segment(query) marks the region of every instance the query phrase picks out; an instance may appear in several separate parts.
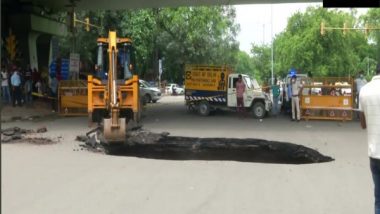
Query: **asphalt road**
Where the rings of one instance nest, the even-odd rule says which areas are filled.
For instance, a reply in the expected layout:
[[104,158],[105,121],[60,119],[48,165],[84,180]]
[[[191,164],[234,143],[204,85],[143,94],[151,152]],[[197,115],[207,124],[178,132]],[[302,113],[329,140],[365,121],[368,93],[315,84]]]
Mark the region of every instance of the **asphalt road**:
[[50,145],[37,145],[22,143],[1,144],[2,176],[1,192],[2,196],[1,213],[7,214],[36,213],[40,214],[63,213],[161,213],[165,214],[200,213],[213,213],[304,214],[373,213],[373,187],[367,154],[366,133],[360,129],[358,122],[309,121],[291,122],[286,117],[268,118],[261,122],[252,118],[239,119],[234,112],[221,113],[208,117],[203,117],[186,112],[182,97],[165,97],[156,104],[148,105],[143,120],[144,128],[156,132],[169,132],[173,135],[196,137],[260,138],[301,144],[333,157],[336,161],[318,164],[295,165],[283,164],[269,164],[231,161],[209,161],[199,160],[189,161],[159,160],[120,156],[112,156],[81,150],[78,143],[74,140],[76,135],[82,135],[89,130],[87,126],[87,118],[61,118],[36,121],[2,123],[2,128],[14,126],[33,129],[43,126],[48,127],[48,132],[36,136],[61,139],[59,143]]

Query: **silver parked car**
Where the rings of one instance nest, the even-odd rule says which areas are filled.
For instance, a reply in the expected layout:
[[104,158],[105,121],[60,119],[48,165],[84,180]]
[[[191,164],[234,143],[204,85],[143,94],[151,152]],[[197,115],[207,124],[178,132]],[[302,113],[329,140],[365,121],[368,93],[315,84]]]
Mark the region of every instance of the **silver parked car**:
[[145,81],[140,79],[139,81],[140,85],[140,97],[144,100],[142,100],[144,104],[147,103],[151,102],[156,103],[161,97],[161,91],[156,87],[151,86],[148,82]]

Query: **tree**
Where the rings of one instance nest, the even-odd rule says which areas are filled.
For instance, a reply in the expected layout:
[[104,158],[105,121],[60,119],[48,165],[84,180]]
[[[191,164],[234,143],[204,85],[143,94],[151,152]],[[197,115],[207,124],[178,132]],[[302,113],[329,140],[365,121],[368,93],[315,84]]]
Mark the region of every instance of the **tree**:
[[319,7],[309,7],[304,14],[299,12],[289,18],[287,26],[284,32],[276,36],[274,43],[275,61],[275,69],[284,76],[290,68],[295,68],[303,73],[313,73],[314,76],[345,76],[352,75],[360,69],[360,64],[368,55],[369,46],[363,33],[356,31],[348,31],[345,36],[341,31],[327,31],[324,36],[320,35],[320,25],[323,20],[328,26],[343,26],[344,21],[350,26],[357,26],[360,24],[356,18],[354,13],[347,13],[336,10],[329,10]]
[[256,78],[262,81],[267,82],[269,78],[270,80],[271,70],[271,47],[267,45],[257,46],[259,45],[252,44],[252,48],[251,50],[253,62],[255,68]]
[[[238,51],[238,44],[235,39],[239,27],[235,22],[235,9],[231,6],[216,6],[212,7],[189,7],[154,9],[110,11],[100,11],[96,12],[86,11],[82,11],[77,14],[78,19],[84,19],[84,17],[90,17],[91,22],[102,26],[103,30],[99,31],[95,30],[88,32],[81,28],[77,28],[75,35],[76,51],[80,53],[82,59],[86,59],[93,64],[96,58],[96,39],[99,35],[106,36],[109,29],[116,29],[120,37],[128,37],[132,39],[136,52],[137,73],[143,78],[147,78],[154,79],[158,74],[158,58],[164,58],[164,69],[163,78],[173,81],[181,82],[183,78],[183,70],[185,64],[220,64],[235,65]],[[70,38],[61,38],[62,48],[66,50],[66,55],[70,50]]]
[[236,57],[238,52],[238,44],[235,40],[236,35],[239,28],[234,22],[235,14],[235,8],[228,6],[216,6],[214,7],[185,7],[173,9],[163,9],[160,11],[158,24],[161,31],[159,39],[159,47],[165,57],[166,61],[165,69],[170,71],[165,73],[166,78],[174,77],[177,81],[182,79],[184,67],[185,64],[199,64],[234,65],[236,61]]
[[259,74],[258,76],[258,71],[255,67],[253,60],[247,53],[243,51],[239,51],[237,55],[237,61],[234,67],[234,71],[237,73],[248,74],[255,77],[256,78],[260,78]]
[[[367,14],[366,14],[361,17],[360,17],[362,26],[363,25],[364,27],[367,23],[369,27],[376,28],[380,28],[380,9],[377,9],[373,8],[368,10]],[[373,41],[372,47],[370,51],[370,54],[375,57],[373,59],[380,63],[380,30],[370,30],[368,36],[368,38],[372,41]]]

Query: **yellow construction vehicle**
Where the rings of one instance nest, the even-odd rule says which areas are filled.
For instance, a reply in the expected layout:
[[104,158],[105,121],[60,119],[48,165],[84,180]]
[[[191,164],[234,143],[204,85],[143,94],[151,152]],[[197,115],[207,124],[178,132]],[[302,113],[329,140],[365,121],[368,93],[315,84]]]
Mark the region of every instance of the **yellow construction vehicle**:
[[89,117],[93,122],[94,118],[94,115],[97,115],[97,121],[102,120],[102,130],[104,143],[119,143],[125,141],[126,133],[126,124],[132,119],[137,122],[139,118],[139,80],[137,75],[133,75],[131,79],[118,81],[118,68],[117,70],[118,51],[117,44],[131,44],[131,40],[128,38],[117,38],[115,31],[110,31],[108,38],[98,38],[98,43],[108,44],[108,70],[107,74],[108,78],[107,82],[105,83],[91,75],[88,76],[88,111]]
[[[125,47],[132,44],[130,38],[118,38],[115,31],[110,31],[107,38],[98,38],[97,41],[100,49],[104,46],[108,46],[107,50],[108,56],[108,63],[98,62],[98,64],[108,64],[108,71],[106,74],[106,80],[96,76],[89,75],[87,81],[74,81],[70,80],[60,82],[59,87],[59,113],[62,115],[82,115],[87,112],[90,126],[95,122],[99,123],[96,129],[96,138],[101,143],[111,145],[117,143],[124,143],[126,136],[127,124],[131,121],[138,122],[140,117],[139,80],[138,75],[125,75],[123,79],[118,78],[121,72],[118,62],[118,44]],[[128,66],[128,72],[130,74],[133,67],[130,60],[122,66]],[[92,131],[87,134],[88,136],[95,131]],[[101,49],[98,53],[103,53]]]

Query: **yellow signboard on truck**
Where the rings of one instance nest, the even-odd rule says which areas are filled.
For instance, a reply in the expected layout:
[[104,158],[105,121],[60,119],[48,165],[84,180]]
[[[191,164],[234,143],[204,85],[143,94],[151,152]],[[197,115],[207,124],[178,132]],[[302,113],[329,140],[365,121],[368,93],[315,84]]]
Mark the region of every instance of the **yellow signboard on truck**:
[[232,69],[226,66],[213,66],[191,65],[186,65],[185,70],[185,83],[186,89],[204,90],[209,91],[227,91],[227,79],[230,73],[232,73]]

